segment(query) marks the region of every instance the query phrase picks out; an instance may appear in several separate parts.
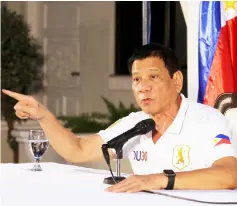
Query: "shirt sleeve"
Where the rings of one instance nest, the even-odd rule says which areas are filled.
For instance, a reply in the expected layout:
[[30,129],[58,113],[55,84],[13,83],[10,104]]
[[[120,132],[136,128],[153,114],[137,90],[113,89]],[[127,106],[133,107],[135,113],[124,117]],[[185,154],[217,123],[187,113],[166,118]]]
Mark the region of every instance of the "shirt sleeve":
[[237,158],[237,153],[235,150],[233,143],[233,138],[234,136],[233,129],[229,123],[225,116],[220,113],[216,113],[218,114],[212,116],[208,121],[212,121],[207,124],[211,127],[206,128],[207,133],[210,138],[208,142],[208,146],[207,151],[208,152],[207,156],[208,163],[207,161],[208,166],[211,166],[215,161],[225,157],[232,156]]

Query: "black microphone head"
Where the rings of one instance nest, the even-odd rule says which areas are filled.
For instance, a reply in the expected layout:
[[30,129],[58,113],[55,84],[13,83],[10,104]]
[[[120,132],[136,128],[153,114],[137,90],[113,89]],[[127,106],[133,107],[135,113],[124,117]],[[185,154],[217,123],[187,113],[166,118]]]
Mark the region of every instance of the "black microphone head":
[[145,119],[147,120],[143,120],[135,125],[135,127],[139,133],[140,134],[145,134],[155,129],[155,121],[152,119]]

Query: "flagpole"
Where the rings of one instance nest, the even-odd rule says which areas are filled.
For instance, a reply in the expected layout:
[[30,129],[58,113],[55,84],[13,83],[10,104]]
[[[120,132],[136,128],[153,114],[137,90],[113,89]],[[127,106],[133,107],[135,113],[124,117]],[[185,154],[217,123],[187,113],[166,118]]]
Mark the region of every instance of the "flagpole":
[[142,4],[142,43],[143,45],[148,43],[148,1],[143,1]]

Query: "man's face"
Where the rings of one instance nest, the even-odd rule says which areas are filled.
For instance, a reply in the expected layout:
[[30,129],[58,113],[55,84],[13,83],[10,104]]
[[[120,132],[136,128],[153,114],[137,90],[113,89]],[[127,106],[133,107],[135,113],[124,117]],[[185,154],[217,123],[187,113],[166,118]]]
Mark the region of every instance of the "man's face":
[[180,72],[176,72],[173,78],[171,78],[165,65],[163,61],[158,57],[149,57],[142,60],[137,60],[133,62],[132,69],[132,89],[136,100],[140,108],[145,112],[149,114],[154,115],[162,113],[169,109],[170,105],[174,103],[182,87],[182,75]]

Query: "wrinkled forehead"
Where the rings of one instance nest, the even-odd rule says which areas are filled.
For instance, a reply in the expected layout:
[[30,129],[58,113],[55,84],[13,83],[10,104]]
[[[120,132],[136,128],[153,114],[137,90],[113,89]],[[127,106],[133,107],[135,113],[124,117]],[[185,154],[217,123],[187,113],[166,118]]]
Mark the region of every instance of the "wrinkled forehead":
[[164,61],[158,57],[151,57],[147,58],[140,60],[139,59],[134,61],[132,67],[132,74],[135,73],[145,71],[153,71],[162,72],[163,70],[167,70],[165,66]]

